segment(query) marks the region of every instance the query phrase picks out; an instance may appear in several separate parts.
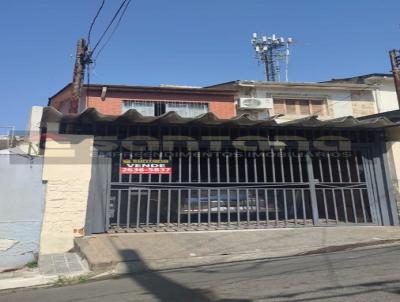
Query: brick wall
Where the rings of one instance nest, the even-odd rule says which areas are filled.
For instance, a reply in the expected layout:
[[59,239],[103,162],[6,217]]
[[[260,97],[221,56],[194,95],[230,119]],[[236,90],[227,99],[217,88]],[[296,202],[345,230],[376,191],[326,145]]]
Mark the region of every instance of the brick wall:
[[122,104],[123,100],[163,101],[186,102],[196,102],[207,103],[209,107],[209,111],[213,113],[220,118],[231,118],[235,116],[235,110],[234,97],[229,95],[207,94],[176,93],[167,93],[161,92],[157,93],[149,92],[108,92],[104,101],[100,98],[100,92],[90,92],[88,98],[87,107],[93,107],[103,114],[112,115],[120,115],[122,112]]

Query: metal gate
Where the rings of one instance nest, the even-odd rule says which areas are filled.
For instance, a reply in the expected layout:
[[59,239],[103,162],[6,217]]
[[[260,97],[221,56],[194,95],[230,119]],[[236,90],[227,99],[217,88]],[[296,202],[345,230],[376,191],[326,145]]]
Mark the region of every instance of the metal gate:
[[[175,154],[159,152],[155,153],[119,152],[113,156],[110,190],[110,201],[108,215],[109,229],[117,231],[171,231],[279,227],[299,227],[321,225],[360,224],[380,224],[376,207],[376,176],[367,150],[355,150],[343,153],[323,152],[303,152],[275,148],[267,152],[254,152],[248,153],[229,150],[225,152],[191,152]],[[170,159],[174,172],[170,175],[120,175],[119,168],[123,158],[151,158]]]

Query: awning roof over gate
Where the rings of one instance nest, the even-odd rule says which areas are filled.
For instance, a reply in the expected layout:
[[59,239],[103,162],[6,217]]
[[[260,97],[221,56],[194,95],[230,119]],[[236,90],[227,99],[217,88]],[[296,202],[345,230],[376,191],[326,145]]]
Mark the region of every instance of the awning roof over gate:
[[63,123],[86,124],[98,124],[133,125],[141,125],[145,124],[152,125],[177,125],[218,126],[248,126],[286,128],[342,128],[346,129],[351,128],[376,129],[390,127],[400,125],[400,123],[394,122],[383,116],[359,119],[349,116],[326,120],[321,120],[316,116],[310,116],[282,123],[277,123],[276,119],[280,116],[273,116],[265,120],[256,120],[251,118],[249,114],[245,114],[229,119],[220,119],[210,112],[193,118],[186,118],[182,117],[175,112],[169,112],[157,117],[144,116],[132,109],[119,116],[104,115],[100,113],[94,108],[89,108],[80,114],[72,114],[64,115],[52,107],[45,107],[42,115],[41,127],[47,127],[47,123]]

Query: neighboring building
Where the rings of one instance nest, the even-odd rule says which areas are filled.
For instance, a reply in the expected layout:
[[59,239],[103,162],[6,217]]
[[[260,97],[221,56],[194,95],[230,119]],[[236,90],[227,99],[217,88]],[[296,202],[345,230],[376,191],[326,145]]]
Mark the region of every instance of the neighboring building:
[[399,109],[398,100],[394,83],[393,74],[374,73],[370,74],[347,78],[337,79],[333,79],[326,83],[343,83],[364,84],[371,85],[375,88],[374,90],[377,107],[377,111],[380,113]]
[[271,82],[247,81],[234,81],[207,87],[209,88],[232,89],[237,91],[236,100],[238,114],[245,113],[249,113],[255,118],[264,119],[270,116],[279,115],[284,115],[277,120],[282,122],[306,116],[315,115],[322,119],[326,119],[347,116],[355,116],[355,117],[377,113],[376,99],[374,95],[376,88],[374,85],[364,84],[342,83],[293,83]]
[[158,116],[170,111],[174,111],[184,117],[192,117],[209,112],[213,113],[220,118],[230,118],[236,115],[234,100],[234,92],[220,89],[210,89],[176,86],[162,86],[158,87],[142,86],[131,86],[100,84],[92,85],[84,85],[83,90],[83,94],[76,110],[72,107],[72,85],[70,83],[49,99],[49,105],[64,113],[80,113],[89,108],[96,108],[101,114],[116,115],[120,115],[130,109],[135,109],[144,116]]

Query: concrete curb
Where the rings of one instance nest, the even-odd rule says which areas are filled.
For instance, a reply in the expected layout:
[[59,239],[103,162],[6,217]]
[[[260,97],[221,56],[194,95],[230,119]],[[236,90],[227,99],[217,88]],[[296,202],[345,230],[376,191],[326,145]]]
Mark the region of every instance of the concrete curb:
[[192,233],[121,234],[107,234],[78,238],[75,242],[76,251],[87,261],[91,270],[97,273],[110,272],[117,274],[122,274],[140,272],[151,270],[157,271],[201,266],[251,260],[276,259],[301,255],[308,255],[332,252],[391,243],[400,242],[400,228],[386,227],[364,227],[334,228],[294,229],[257,231]]

